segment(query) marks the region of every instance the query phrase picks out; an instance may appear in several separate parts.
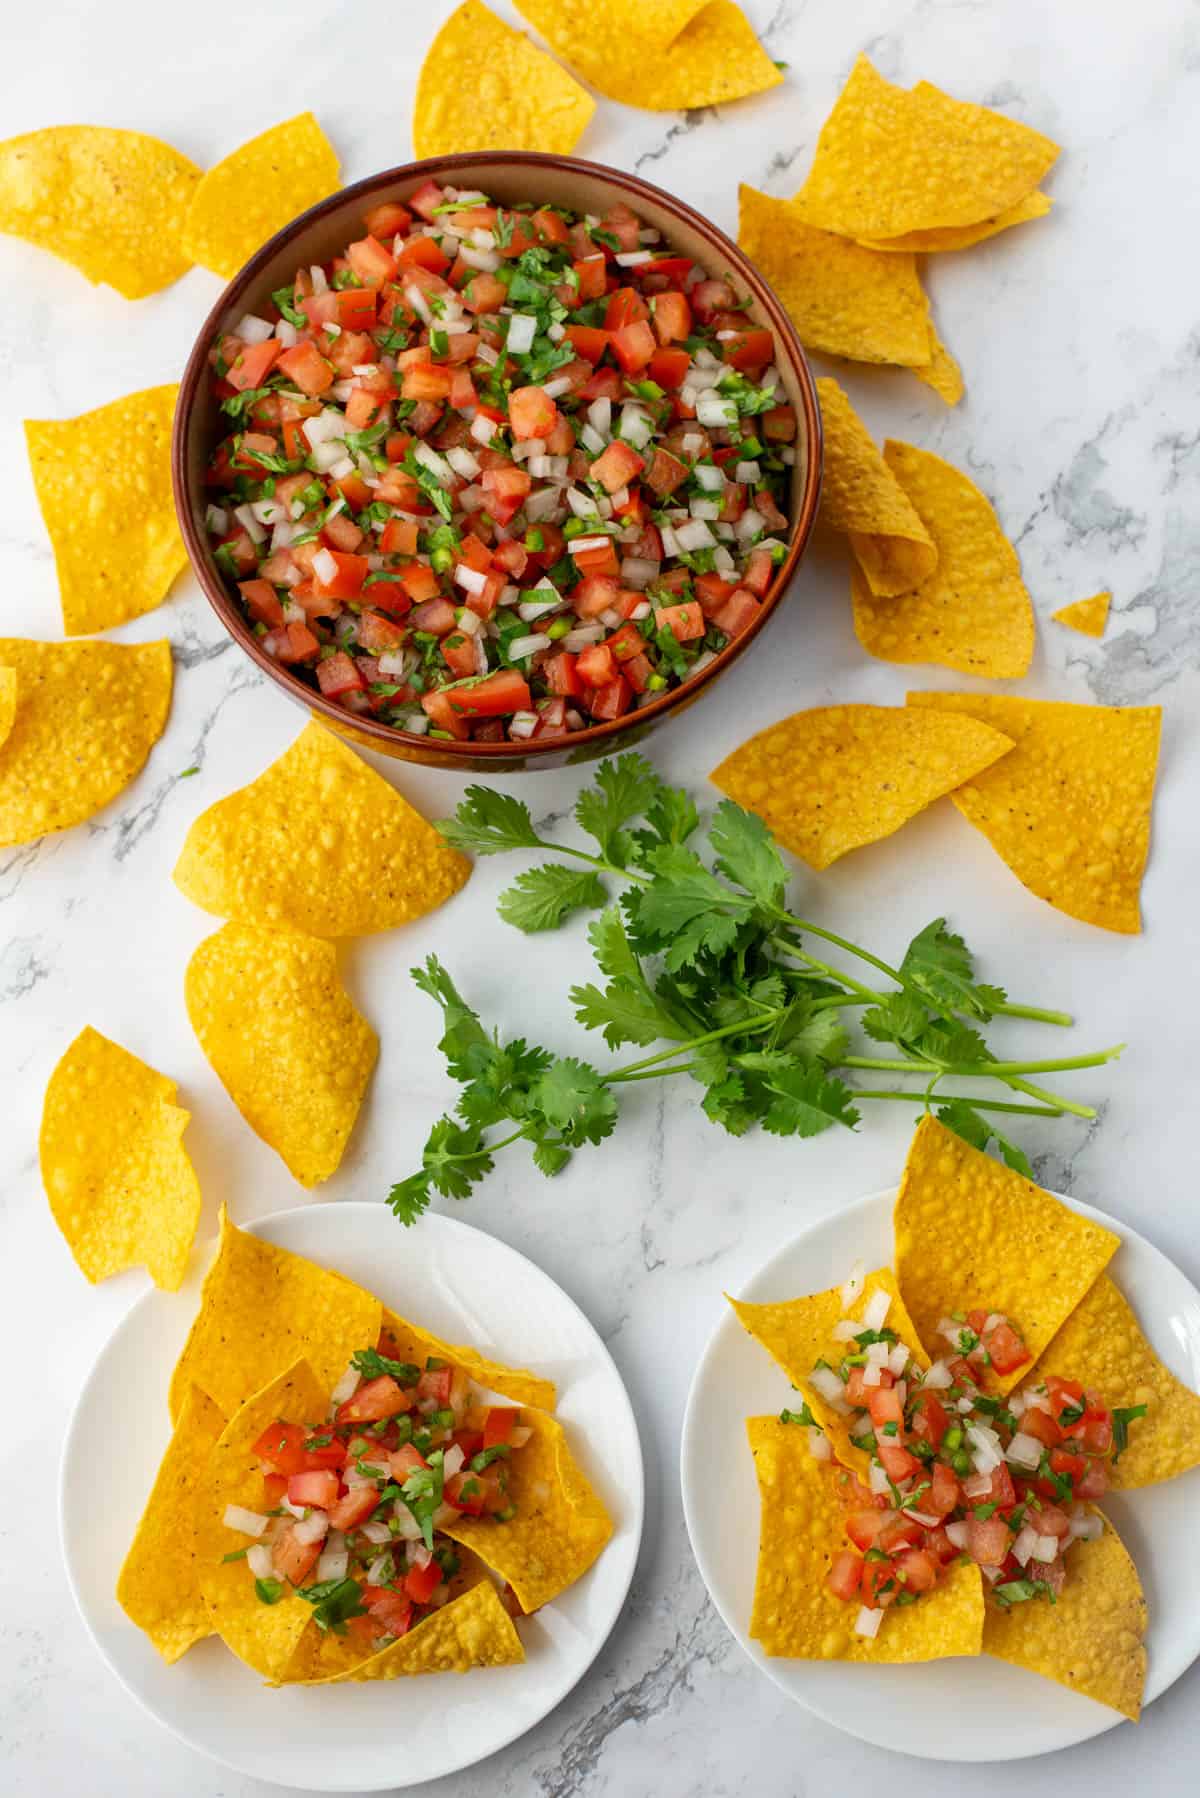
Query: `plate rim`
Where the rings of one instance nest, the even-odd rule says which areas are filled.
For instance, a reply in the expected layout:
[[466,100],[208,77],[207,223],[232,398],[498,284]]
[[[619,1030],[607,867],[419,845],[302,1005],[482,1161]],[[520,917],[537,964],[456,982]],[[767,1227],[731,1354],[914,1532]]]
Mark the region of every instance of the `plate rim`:
[[[609,1620],[599,1632],[586,1661],[537,1718],[521,1720],[481,1755],[470,1750],[465,1758],[410,1780],[390,1775],[383,1784],[364,1783],[361,1778],[314,1781],[306,1775],[305,1789],[315,1792],[389,1792],[460,1773],[500,1753],[546,1720],[571,1694],[594,1665],[624,1611],[640,1557],[645,1523],[645,1459],[637,1417],[624,1379],[605,1341],[577,1301],[539,1263],[490,1231],[441,1212],[429,1211],[420,1219],[420,1225],[485,1239],[495,1249],[514,1257],[551,1285],[592,1338],[613,1379],[634,1452],[636,1490],[623,1484],[622,1493],[633,1525],[627,1570]],[[110,1657],[86,1610],[67,1532],[67,1472],[88,1394],[115,1339],[129,1327],[135,1314],[171,1294],[151,1284],[133,1298],[109,1330],[74,1400],[59,1456],[56,1499],[59,1548],[71,1598],[88,1637],[109,1674],[157,1726],[209,1762],[242,1776],[281,1786],[295,1782],[272,1778],[257,1767],[248,1768],[164,1717]],[[258,1236],[291,1218],[309,1218],[319,1212],[386,1214],[386,1206],[377,1201],[346,1199],[285,1206],[237,1227]],[[201,1247],[204,1280],[220,1237],[214,1233]]]
[[[699,1544],[688,1473],[694,1437],[701,1429],[698,1392],[711,1363],[717,1358],[723,1333],[734,1321],[727,1310],[718,1315],[697,1360],[687,1396],[681,1430],[678,1468],[684,1521],[693,1557],[711,1603],[743,1655],[785,1698],[839,1733],[912,1760],[983,1766],[1032,1759],[1095,1739],[1127,1720],[1113,1710],[1090,1732],[1050,1747],[970,1757],[898,1747],[852,1727],[828,1711],[815,1696],[800,1695],[777,1674],[770,1658],[757,1651],[743,1628],[727,1614],[710,1580],[707,1559]],[[895,1202],[900,1186],[899,1180],[846,1203],[830,1206],[781,1243],[739,1282],[738,1298],[831,1221],[851,1219],[854,1214]],[[1128,1242],[1167,1264],[1200,1307],[1200,1292],[1183,1269],[1135,1227],[1082,1200],[1044,1188],[1074,1212],[1113,1229],[1123,1247]],[[1177,1681],[1200,1656],[1200,1628],[1193,1648],[1167,1674],[1142,1707],[1142,1714]],[[782,1657],[788,1666],[805,1663]]]

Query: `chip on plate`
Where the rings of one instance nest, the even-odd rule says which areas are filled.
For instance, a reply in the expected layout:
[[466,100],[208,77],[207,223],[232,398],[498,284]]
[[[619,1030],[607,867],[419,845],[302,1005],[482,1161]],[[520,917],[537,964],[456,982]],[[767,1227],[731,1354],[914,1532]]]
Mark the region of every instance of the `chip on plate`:
[[204,1052],[246,1121],[279,1154],[300,1184],[310,1188],[335,1173],[358,1114],[378,1053],[378,1037],[341,986],[334,944],[307,936],[229,923],[195,950],[184,981],[188,1014]]
[[937,567],[937,552],[933,540],[837,381],[823,377],[816,381],[821,408],[823,444],[821,500],[821,519],[832,529],[846,534],[873,595],[892,596],[919,586]]
[[228,281],[268,240],[300,214],[338,189],[340,178],[338,157],[312,112],[305,112],[267,130],[241,146],[203,174],[193,194],[183,222],[183,239],[189,257]]
[[636,0],[609,0],[601,7],[592,0],[516,0],[517,9],[541,34],[553,49],[605,96],[637,108],[672,111],[720,104],[779,85],[783,75],[758,41],[741,8],[729,0],[665,0],[651,8]]
[[781,1302],[757,1303],[728,1299],[744,1329],[765,1348],[805,1399],[840,1463],[866,1477],[870,1458],[851,1442],[847,1422],[826,1400],[810,1379],[819,1359],[841,1360],[846,1348],[834,1340],[834,1327],[852,1312],[862,1313],[877,1290],[887,1293],[890,1301],[884,1327],[894,1331],[923,1369],[930,1364],[916,1328],[900,1296],[895,1276],[889,1268],[882,1268],[866,1275],[861,1292],[848,1306],[839,1287]]
[[450,1361],[463,1367],[477,1384],[521,1404],[547,1410],[554,1410],[557,1395],[554,1382],[522,1369],[513,1369],[488,1359],[472,1346],[452,1344],[384,1307],[381,1327],[388,1344],[384,1351],[392,1359],[422,1365],[429,1356]]
[[0,637],[0,664],[14,669],[18,699],[11,730],[0,748],[0,848],[28,842],[93,816],[135,778],[165,726],[172,689],[172,654],[167,641],[128,645],[100,641],[74,644]]
[[[595,111],[595,101],[556,62],[476,0],[465,0],[444,23],[428,51],[420,73],[414,109],[413,138],[416,155],[423,158],[465,150],[507,149],[570,154]],[[471,94],[471,104],[463,106],[464,86]]]
[[46,1089],[39,1142],[41,1173],[52,1213],[81,1271],[93,1283],[135,1266],[145,1266],[157,1286],[174,1291],[182,1283],[200,1216],[201,1198],[197,1178],[181,1140],[191,1114],[176,1105],[176,1084],[89,1026],[74,1039],[54,1070]]
[[1066,1551],[1066,1582],[1054,1605],[1040,1601],[1018,1602],[1005,1609],[988,1597],[983,1635],[984,1652],[1026,1668],[1123,1713],[1135,1722],[1139,1717],[1147,1664],[1144,1640],[1148,1609],[1137,1570],[1111,1522],[1104,1517],[1101,1537],[1076,1541]]
[[377,1652],[364,1652],[358,1640],[320,1632],[315,1628],[303,1636],[279,1683],[326,1684],[383,1680],[441,1672],[466,1672],[474,1668],[518,1664],[526,1659],[521,1639],[494,1585],[476,1556],[467,1558],[470,1573],[450,1581],[451,1599],[404,1635]]
[[[231,1417],[214,1446],[200,1478],[193,1506],[193,1550],[197,1580],[211,1627],[233,1653],[272,1684],[281,1681],[306,1630],[315,1630],[312,1607],[283,1580],[274,1603],[261,1602],[243,1561],[224,1558],[236,1549],[237,1537],[224,1518],[230,1504],[260,1515],[270,1510],[261,1463],[253,1451],[254,1442],[278,1419],[303,1424],[322,1414],[329,1395],[305,1359],[299,1360],[246,1401]],[[246,1547],[254,1538],[244,1537]]]
[[1103,637],[1106,626],[1112,598],[1111,591],[1102,591],[1094,595],[1061,608],[1052,614],[1052,620],[1087,636],[1099,639]]
[[984,107],[954,99],[925,81],[908,91],[885,80],[862,53],[820,134],[811,171],[800,195],[809,218],[823,228],[855,239],[886,240],[910,233],[970,226],[993,220],[1029,198],[1059,155],[1058,146],[1035,130]]
[[22,237],[73,264],[94,284],[107,283],[128,299],[140,299],[173,283],[192,263],[181,242],[179,227],[202,171],[176,149],[158,139],[135,131],[85,125],[53,127],[0,142],[0,231]]
[[997,216],[974,225],[914,231],[890,239],[866,240],[868,247],[884,251],[909,251],[920,254],[963,250],[1015,226],[1046,216],[1052,208],[1052,201],[1043,192],[1035,191],[1024,199]]
[[[940,1352],[939,1322],[954,1313],[982,1305],[1013,1320],[1035,1362],[1107,1265],[1121,1241],[1113,1232],[1083,1217],[1030,1180],[972,1146],[927,1114],[913,1135],[894,1212],[896,1279],[905,1304],[926,1350]],[[1002,1376],[990,1374],[991,1385],[1004,1393],[1022,1378],[1022,1368]]]
[[465,883],[471,867],[378,773],[336,736],[314,720],[277,761],[255,780],[212,806],[192,824],[173,875],[178,886],[195,903],[218,916],[330,938],[362,935],[393,928],[434,910]]
[[17,669],[3,664],[0,668],[0,748],[4,744],[12,729],[16,714],[17,700]]
[[934,664],[990,678],[1017,678],[1029,671],[1034,645],[1034,614],[1015,550],[1006,538],[992,506],[973,481],[939,457],[910,445],[890,440],[884,445],[884,459],[931,535],[939,555],[935,572],[909,593],[877,600],[858,571],[851,572],[855,631],[863,647],[874,656],[890,662]]
[[[178,1420],[190,1386],[199,1387],[228,1416],[294,1360],[305,1358],[322,1388],[321,1404],[348,1366],[352,1353],[379,1338],[381,1302],[349,1279],[235,1227],[222,1206],[218,1250],[203,1284],[199,1309],[171,1379],[169,1401],[171,1417]],[[270,1310],[270,1328],[264,1326],[264,1310]]]
[[511,1585],[524,1611],[531,1612],[550,1601],[591,1567],[612,1535],[613,1524],[604,1504],[573,1456],[563,1426],[544,1412],[530,1408],[522,1409],[522,1422],[533,1434],[509,1464],[509,1492],[517,1514],[506,1522],[463,1514],[442,1526],[445,1534],[474,1551],[498,1575]]
[[887,1611],[886,1625],[873,1639],[854,1632],[855,1609],[830,1594],[825,1581],[834,1557],[845,1547],[845,1509],[838,1492],[838,1473],[810,1453],[807,1430],[774,1417],[750,1417],[747,1428],[760,1494],[761,1516],[755,1592],[749,1632],[768,1656],[885,1664],[914,1663],[980,1652],[984,1623],[982,1580],[978,1567],[964,1560],[953,1565],[943,1580],[915,1604]]
[[1110,1487],[1124,1491],[1168,1480],[1200,1464],[1200,1396],[1178,1380],[1154,1353],[1126,1299],[1108,1275],[1101,1276],[1071,1313],[1040,1358],[1030,1380],[1035,1384],[1052,1374],[1102,1391],[1107,1405],[1119,1411],[1146,1407],[1145,1415],[1128,1421],[1127,1444],[1108,1465]]
[[1161,707],[1107,707],[989,695],[919,692],[906,695],[909,705],[961,712],[1006,733],[1017,746],[1003,761],[967,783],[953,795],[957,810],[985,835],[1023,885],[1067,915],[1126,935],[1141,931],[1139,889],[1147,857],[1161,725]]
[[174,506],[170,466],[171,433],[179,385],[169,384],[133,393],[73,419],[25,422],[25,437],[38,500],[54,552],[65,631],[68,636],[93,634],[151,611],[160,604],[187,561]]
[[212,1451],[227,1421],[222,1413],[202,1391],[192,1385],[188,1390],[176,1425],[119,1576],[116,1595],[126,1615],[147,1634],[168,1665],[180,1658],[195,1642],[213,1633],[201,1592],[191,1551],[195,1496]]
[[778,840],[816,869],[822,870],[847,852],[890,835],[927,806],[995,762],[1013,747],[1010,738],[987,726],[971,731],[913,731],[904,724],[906,709],[854,704],[819,708],[792,715],[743,743],[715,769],[709,778],[736,803],[762,817]]

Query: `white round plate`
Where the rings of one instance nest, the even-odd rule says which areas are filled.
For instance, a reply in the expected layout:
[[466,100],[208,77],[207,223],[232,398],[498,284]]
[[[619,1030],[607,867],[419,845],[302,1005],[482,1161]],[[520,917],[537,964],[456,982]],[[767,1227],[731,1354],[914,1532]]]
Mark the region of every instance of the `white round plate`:
[[536,1266],[495,1238],[455,1220],[431,1213],[407,1230],[380,1204],[338,1202],[277,1213],[251,1226],[255,1234],[359,1281],[394,1309],[451,1341],[469,1342],[494,1359],[553,1377],[573,1449],[615,1520],[614,1536],[593,1568],[551,1605],[519,1624],[527,1658],[523,1665],[444,1676],[315,1689],[268,1689],[215,1638],[205,1639],[169,1668],[115,1601],[115,1582],[168,1439],[168,1379],[195,1313],[206,1255],[180,1294],[151,1291],[135,1304],[108,1342],[80,1395],[64,1449],[60,1499],[61,1531],[68,1576],[88,1630],[118,1678],[161,1724],[211,1759],[257,1779],[322,1791],[383,1791],[427,1781],[471,1765],[516,1739],[545,1717],[577,1683],[600,1650],[623,1605],[634,1570],[643,1524],[643,1467],[636,1422],[623,1383],[603,1343],[577,1306]]
[[[988,1657],[947,1659],[915,1666],[881,1666],[770,1658],[748,1637],[758,1542],[759,1498],[744,1429],[747,1415],[778,1413],[794,1396],[785,1375],[726,1309],[696,1369],[684,1422],[680,1463],[684,1510],[693,1551],[714,1605],[748,1657],[785,1693],[821,1719],[877,1746],[930,1759],[981,1762],[1027,1758],[1081,1742],[1123,1721],[1115,1711],[1039,1676]],[[1200,1560],[1179,1550],[1193,1538],[1200,1474],[1193,1473],[1155,1487],[1112,1496],[1103,1503],[1138,1567],[1149,1608],[1147,1704],[1168,1688],[1200,1653]],[[860,1257],[868,1267],[893,1264],[892,1190],[870,1196],[814,1224],[785,1246],[748,1282],[739,1297],[758,1302],[783,1300],[840,1284]],[[1127,1297],[1154,1349],[1172,1371],[1193,1388],[1200,1388],[1200,1294],[1168,1259],[1135,1232],[1082,1203],[1064,1199],[1078,1213],[1114,1228],[1124,1239],[1109,1269]]]

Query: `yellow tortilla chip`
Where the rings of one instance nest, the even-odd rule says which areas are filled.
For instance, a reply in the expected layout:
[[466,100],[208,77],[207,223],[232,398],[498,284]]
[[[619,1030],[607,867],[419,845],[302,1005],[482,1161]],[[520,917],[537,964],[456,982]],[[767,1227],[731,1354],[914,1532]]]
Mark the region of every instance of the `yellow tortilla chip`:
[[[953,1312],[981,1308],[1011,1317],[1035,1362],[1118,1249],[1120,1237],[1080,1215],[1021,1175],[973,1147],[928,1114],[920,1122],[911,1142],[894,1214],[896,1278],[922,1343],[935,1355],[946,1349],[936,1326]],[[1004,1393],[1027,1375],[1027,1367],[1004,1376],[989,1374],[989,1385]]]
[[717,767],[709,777],[731,800],[762,817],[777,839],[816,870],[824,869],[845,853],[888,836],[930,804],[1006,754],[1013,745],[1000,731],[985,727],[967,732],[912,731],[904,726],[905,709],[864,705],[844,705],[799,712],[747,740]]
[[1136,1568],[1109,1519],[1104,1518],[1104,1534],[1096,1539],[1075,1541],[1066,1551],[1066,1585],[1053,1606],[1044,1599],[1018,1603],[1005,1610],[988,1598],[983,1636],[983,1652],[1028,1669],[1121,1712],[1136,1723],[1140,1714],[1147,1664],[1144,1636],[1147,1625],[1147,1606]]
[[1046,216],[1052,208],[1052,200],[1042,192],[1036,190],[997,216],[974,225],[913,231],[890,239],[863,240],[867,247],[887,252],[936,253],[963,250],[1015,226]]
[[185,997],[190,1020],[205,1053],[239,1111],[257,1134],[277,1152],[300,1184],[310,1188],[335,1173],[356,1120],[378,1053],[378,1037],[340,984],[335,945],[310,937],[228,923],[194,951],[185,979]]
[[0,143],[0,229],[50,251],[79,269],[94,284],[107,283],[128,299],[140,299],[173,283],[192,263],[179,238],[179,224],[202,173],[189,159],[161,140],[133,131],[91,126],[64,126],[32,132]]
[[182,1284],[200,1216],[201,1198],[198,1181],[181,1139],[191,1114],[177,1107],[175,1083],[90,1027],[83,1029],[58,1062],[46,1089],[39,1142],[41,1174],[52,1213],[81,1271],[93,1283],[135,1266],[145,1266],[157,1286],[174,1291]]
[[339,158],[311,112],[304,112],[259,134],[203,174],[191,198],[182,227],[183,243],[190,257],[227,281],[270,239],[303,212],[338,189],[340,182]]
[[236,1228],[222,1206],[218,1250],[204,1282],[199,1310],[171,1379],[168,1403],[173,1421],[179,1418],[189,1387],[197,1386],[229,1416],[255,1392],[301,1356],[308,1362],[321,1391],[320,1406],[348,1366],[353,1352],[378,1342],[381,1302],[349,1279]]
[[760,45],[748,20],[733,0],[667,0],[650,9],[637,0],[608,0],[602,8],[590,0],[516,0],[517,9],[561,56],[602,93],[625,104],[649,110],[681,110],[719,104],[771,88],[782,81],[782,73]]
[[1147,1415],[1128,1424],[1128,1447],[1107,1464],[1110,1488],[1127,1490],[1160,1483],[1200,1464],[1200,1397],[1176,1378],[1154,1353],[1127,1301],[1109,1276],[1102,1275],[1070,1314],[1041,1357],[1029,1381],[1035,1385],[1051,1374],[1100,1389],[1108,1406],[1123,1409],[1146,1405]]
[[[476,0],[464,0],[438,31],[422,65],[414,107],[413,139],[416,156],[424,158],[465,150],[511,149],[566,154],[573,150],[595,111],[595,101],[554,61]],[[463,107],[464,88],[471,93],[471,105]]]
[[1140,932],[1139,888],[1147,857],[1161,723],[1161,707],[1106,707],[985,695],[910,691],[907,704],[965,713],[1002,731],[1016,743],[1013,753],[953,794],[955,807],[985,836],[1024,886],[1068,915],[1106,929],[1129,934]]
[[465,883],[471,867],[380,775],[331,732],[313,720],[284,754],[254,781],[213,805],[193,823],[173,875],[178,886],[193,902],[218,916],[330,938],[364,935],[412,921],[439,906]]
[[1110,591],[1102,591],[1092,596],[1066,606],[1052,613],[1052,620],[1092,638],[1102,638],[1106,627],[1112,596]]
[[516,1403],[553,1411],[556,1403],[556,1389],[553,1382],[523,1369],[512,1369],[488,1359],[471,1346],[450,1344],[384,1307],[381,1326],[395,1345],[387,1351],[392,1358],[422,1365],[429,1356],[452,1361],[461,1366],[477,1384],[512,1400]]
[[4,744],[10,733],[15,720],[17,703],[17,673],[15,668],[8,666],[0,666],[0,748]]
[[828,377],[816,381],[821,408],[823,447],[820,517],[830,528],[846,534],[873,594],[890,597],[917,587],[937,566],[937,552],[931,536],[881,455],[838,382]]
[[814,223],[851,238],[893,239],[906,233],[969,226],[992,220],[1030,197],[1058,156],[1058,146],[1035,130],[981,106],[955,100],[927,82],[906,91],[883,79],[865,55],[859,55],[847,83],[821,131],[809,176],[799,196]]
[[851,572],[854,626],[861,645],[871,654],[888,662],[935,664],[990,678],[1017,678],[1029,671],[1034,645],[1034,613],[1016,555],[989,501],[968,477],[930,452],[890,440],[884,445],[884,458],[931,535],[938,552],[938,567],[917,589],[894,598],[877,601],[858,571]]
[[744,1329],[765,1348],[804,1397],[842,1465],[858,1473],[865,1483],[870,1465],[870,1455],[850,1442],[848,1419],[841,1416],[810,1383],[811,1372],[820,1358],[838,1364],[847,1352],[847,1346],[834,1340],[833,1328],[844,1317],[860,1318],[867,1302],[877,1289],[887,1292],[892,1301],[883,1327],[894,1331],[923,1369],[931,1364],[890,1269],[882,1268],[866,1275],[860,1295],[846,1306],[839,1287],[786,1301],[763,1304],[727,1299]]
[[89,635],[152,611],[162,602],[187,560],[174,506],[170,468],[171,434],[178,387],[173,383],[131,394],[71,420],[25,421],[26,442],[38,500],[54,552],[66,635]]
[[574,1459],[562,1426],[544,1412],[530,1407],[522,1411],[522,1423],[533,1432],[530,1440],[511,1459],[508,1492],[518,1514],[508,1521],[463,1516],[443,1526],[444,1533],[472,1550],[497,1574],[511,1585],[524,1611],[533,1612],[580,1578],[598,1557],[612,1535],[613,1525],[605,1506]]
[[211,1627],[235,1655],[273,1684],[285,1673],[306,1630],[316,1631],[311,1604],[300,1598],[286,1581],[276,1604],[262,1603],[244,1560],[225,1562],[222,1557],[253,1541],[224,1523],[226,1507],[232,1504],[260,1513],[268,1509],[263,1472],[251,1446],[276,1419],[308,1425],[327,1410],[327,1392],[305,1359],[300,1359],[248,1400],[229,1421],[213,1448],[195,1496],[193,1550],[197,1580]]
[[147,1634],[168,1665],[180,1658],[195,1643],[213,1632],[201,1593],[191,1550],[195,1497],[212,1451],[226,1424],[225,1416],[199,1388],[190,1387],[118,1580],[115,1596],[131,1620]]
[[930,364],[932,352],[928,304],[913,256],[881,255],[809,223],[793,203],[771,197],[743,184],[740,188],[738,245],[754,261],[784,304],[805,347],[864,362],[916,367]]
[[7,738],[0,745],[0,848],[30,841],[90,818],[126,787],[142,767],[166,723],[172,688],[172,652],[166,640],[134,646],[100,641],[72,644],[0,637],[0,662],[12,669],[19,697]]
[[761,1521],[755,1592],[749,1632],[769,1656],[882,1664],[914,1663],[980,1652],[984,1623],[982,1583],[978,1567],[964,1560],[953,1565],[939,1584],[912,1606],[887,1610],[877,1636],[871,1639],[854,1634],[856,1606],[833,1597],[824,1583],[834,1556],[847,1546],[836,1471],[810,1454],[805,1430],[771,1417],[747,1418],[747,1431],[760,1492]]
[[964,395],[965,388],[960,366],[941,340],[931,320],[930,331],[931,359],[928,365],[915,368],[913,373],[950,406],[957,405]]

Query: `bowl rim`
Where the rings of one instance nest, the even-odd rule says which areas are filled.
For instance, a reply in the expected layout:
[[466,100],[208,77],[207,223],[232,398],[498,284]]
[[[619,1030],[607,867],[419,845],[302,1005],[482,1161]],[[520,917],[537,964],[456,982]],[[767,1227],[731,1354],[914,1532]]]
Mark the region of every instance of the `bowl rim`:
[[[591,753],[634,728],[649,727],[696,699],[744,653],[776,612],[797,569],[815,523],[820,494],[822,463],[822,422],[815,378],[794,325],[765,277],[726,233],[689,203],[633,173],[582,158],[538,152],[497,150],[454,153],[400,164],[343,187],[306,210],[268,239],[222,290],[199,329],[181,379],[172,432],[171,467],[176,513],[191,567],[217,617],[239,648],[284,692],[341,733],[350,733],[386,754],[410,752],[415,760],[435,749],[445,764],[494,761],[499,768],[562,755],[564,749]],[[447,178],[498,162],[532,172],[547,166],[601,180],[633,198],[646,197],[701,236],[746,286],[786,350],[797,381],[809,444],[808,471],[797,514],[791,523],[787,551],[754,621],[699,674],[637,710],[558,738],[494,743],[430,739],[339,706],[268,656],[242,616],[213,560],[206,536],[195,526],[187,446],[191,416],[207,374],[209,350],[222,319],[254,285],[261,272],[288,242],[349,201],[366,200],[378,190],[427,177]]]

